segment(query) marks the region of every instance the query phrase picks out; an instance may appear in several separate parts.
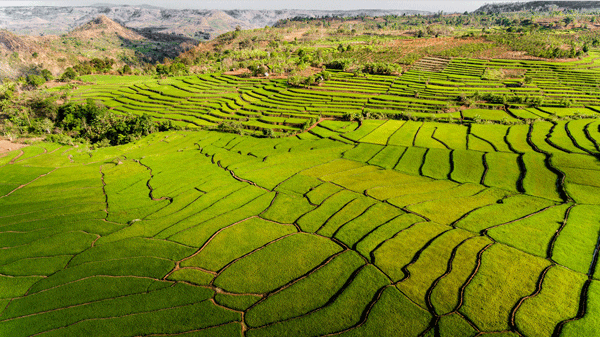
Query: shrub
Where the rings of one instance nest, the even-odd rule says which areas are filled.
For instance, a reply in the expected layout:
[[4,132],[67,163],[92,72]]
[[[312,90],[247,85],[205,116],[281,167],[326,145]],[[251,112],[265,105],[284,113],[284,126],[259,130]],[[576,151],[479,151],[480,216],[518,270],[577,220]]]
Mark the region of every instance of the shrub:
[[500,69],[486,68],[482,76],[482,79],[487,80],[500,80],[504,77],[502,72]]
[[40,86],[46,82],[46,80],[44,77],[37,75],[31,74],[26,76],[26,83],[31,86],[35,87],[39,87]]
[[262,130],[263,136],[270,138],[272,138],[276,135],[275,134],[273,130],[274,129],[266,128]]
[[395,73],[399,73],[402,71],[402,67],[398,64],[382,62],[375,62],[373,63],[369,63],[365,64],[362,70],[364,73],[373,74],[390,75]]
[[325,64],[326,68],[331,69],[336,69],[343,70],[345,71],[349,69],[352,63],[352,59],[342,58],[340,59],[336,59],[330,62]]

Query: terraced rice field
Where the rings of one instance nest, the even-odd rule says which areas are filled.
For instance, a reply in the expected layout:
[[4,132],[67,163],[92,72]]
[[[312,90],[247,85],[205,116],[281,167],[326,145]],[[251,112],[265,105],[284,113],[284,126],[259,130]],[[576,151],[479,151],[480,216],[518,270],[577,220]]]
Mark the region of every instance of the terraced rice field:
[[434,336],[472,336],[493,333],[509,336],[591,336],[600,329],[600,274],[597,264],[600,223],[599,138],[584,130],[598,124],[582,123],[564,125],[576,138],[564,137],[564,128],[548,128],[537,124],[504,126],[491,130],[446,123],[407,121],[366,121],[359,127],[358,123],[327,121],[310,132],[294,137],[271,139],[203,131],[186,131],[154,134],[136,143],[89,152],[78,148],[42,143],[9,153],[0,159],[0,241],[0,332],[7,336],[70,336],[93,335],[134,336],[315,336],[319,335]]
[[[224,121],[240,122],[246,129],[260,131],[268,128],[278,132],[296,132],[320,118],[338,119],[348,113],[383,114],[391,118],[407,119],[476,120],[509,123],[522,123],[527,120],[546,119],[576,115],[594,117],[600,114],[599,63],[600,54],[591,52],[589,57],[577,62],[555,62],[505,60],[451,59],[443,69],[433,72],[416,67],[399,76],[370,75],[357,77],[350,73],[333,72],[331,79],[318,86],[307,89],[289,87],[283,79],[244,79],[233,76],[214,74],[154,80],[142,77],[137,81],[129,79],[122,84],[102,76],[91,76],[83,78],[98,84],[91,86],[82,86],[73,92],[75,100],[95,99],[120,113],[147,114],[158,120],[170,120],[180,125],[190,127],[213,127]],[[499,103],[479,103],[477,109],[461,109],[460,97],[476,94],[504,95],[508,100],[518,97],[529,100],[542,99],[542,105],[533,109],[528,102],[512,103],[510,109]],[[486,80],[481,77],[487,68],[523,72],[532,79],[530,83],[524,83],[523,79]],[[572,108],[563,107],[565,100],[571,100]]]
[[[600,237],[600,129],[595,106],[600,107],[595,56],[575,63],[453,59],[436,72],[411,70],[398,77],[380,76],[355,77],[339,72],[321,86],[308,89],[289,88],[282,80],[261,80],[211,75],[84,86],[74,92],[74,100],[97,99],[117,111],[150,114],[158,120],[171,120],[185,126],[214,126],[223,121],[236,121],[257,132],[265,128],[297,134],[279,138],[259,138],[202,130],[155,133],[135,143],[92,151],[44,142],[6,154],[0,161],[0,336],[332,336],[595,336],[600,329],[600,270],[597,266]],[[465,110],[439,114],[439,109],[456,106],[459,93],[484,90],[518,95],[521,89],[545,97],[546,105],[536,108]],[[526,69],[534,81],[523,87],[480,79],[485,69],[492,67]],[[365,120],[360,123],[336,120],[345,113],[382,111],[413,115],[409,120]],[[574,98],[578,107],[567,109],[552,104],[566,97]],[[327,117],[308,132],[298,133],[306,122]],[[553,90],[558,83],[570,87],[569,91]],[[462,124],[446,123],[444,119],[462,119]],[[580,114],[589,118],[557,119]],[[484,121],[510,121],[492,125]]]

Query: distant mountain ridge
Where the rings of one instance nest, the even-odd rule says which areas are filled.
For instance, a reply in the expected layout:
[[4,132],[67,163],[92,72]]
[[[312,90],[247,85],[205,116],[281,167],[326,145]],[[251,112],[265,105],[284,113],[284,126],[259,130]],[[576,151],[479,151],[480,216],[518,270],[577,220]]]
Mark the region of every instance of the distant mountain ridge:
[[399,10],[356,10],[342,11],[306,10],[178,10],[144,5],[136,6],[123,5],[117,6],[100,3],[92,6],[66,7],[38,6],[8,7],[0,7],[0,28],[23,35],[58,35],[65,34],[99,16],[104,15],[109,18],[128,28],[132,28],[150,33],[160,33],[175,34],[198,39],[211,39],[223,33],[233,30],[238,26],[243,29],[249,29],[260,28],[273,25],[279,20],[297,17],[305,17],[310,18],[328,16],[342,16],[346,17],[362,15],[369,16],[431,14],[425,11]]
[[531,11],[544,12],[556,10],[574,10],[581,11],[579,10],[588,11],[600,9],[600,1],[530,1],[528,2],[522,2],[487,4],[477,9],[474,13],[504,13],[508,12]]

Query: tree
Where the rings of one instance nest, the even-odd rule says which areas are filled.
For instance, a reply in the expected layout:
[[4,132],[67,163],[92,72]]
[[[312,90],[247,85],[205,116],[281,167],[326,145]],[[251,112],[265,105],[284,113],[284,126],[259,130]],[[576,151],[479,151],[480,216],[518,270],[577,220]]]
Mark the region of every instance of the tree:
[[44,77],[38,75],[30,74],[31,75],[27,75],[26,80],[27,84],[34,87],[38,87],[45,83],[46,81]]
[[132,72],[132,70],[130,66],[126,64],[125,64],[122,69],[122,74],[131,74]]
[[75,79],[78,75],[72,67],[68,67],[62,75],[61,77],[61,81],[63,81],[63,82]]
[[41,69],[40,75],[47,81],[51,81],[53,79],[53,75],[52,74],[49,70],[45,69],[43,69],[42,71]]

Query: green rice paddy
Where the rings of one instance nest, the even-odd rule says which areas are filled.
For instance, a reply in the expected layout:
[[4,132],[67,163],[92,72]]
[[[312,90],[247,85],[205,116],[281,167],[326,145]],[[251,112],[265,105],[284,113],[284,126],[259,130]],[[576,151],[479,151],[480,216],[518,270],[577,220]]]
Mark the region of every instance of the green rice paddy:
[[[172,120],[186,126],[213,126],[225,120],[237,121],[256,131],[266,128],[299,134],[278,138],[261,138],[202,129],[156,133],[128,145],[92,150],[43,142],[0,156],[0,335],[5,336],[401,336],[591,336],[600,329],[600,272],[597,267],[600,226],[600,133],[593,106],[599,104],[596,92],[576,97],[581,107],[568,110],[552,107],[461,111],[462,125],[422,119],[345,121],[335,120],[345,112],[380,110],[438,115],[439,106],[464,90],[513,90],[478,78],[486,67],[526,67],[535,79],[530,86],[551,101],[561,96],[547,91],[552,80],[590,91],[596,90],[597,73],[583,62],[558,64],[529,61],[492,60],[482,64],[454,58],[442,72],[410,71],[390,81],[338,73],[324,86],[307,89],[290,88],[280,80],[256,80],[217,75],[100,84],[75,90],[75,99],[95,98],[121,112],[147,113],[159,120]],[[321,116],[329,118],[307,132],[299,133],[305,121]],[[506,119],[516,123],[485,124]]]

